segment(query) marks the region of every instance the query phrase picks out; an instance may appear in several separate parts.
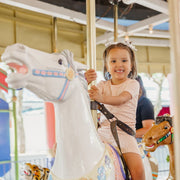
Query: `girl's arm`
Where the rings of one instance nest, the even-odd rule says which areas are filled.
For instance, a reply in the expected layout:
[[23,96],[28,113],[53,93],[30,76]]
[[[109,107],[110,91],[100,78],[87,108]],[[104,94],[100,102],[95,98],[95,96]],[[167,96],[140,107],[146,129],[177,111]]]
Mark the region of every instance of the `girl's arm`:
[[104,104],[115,105],[119,105],[123,104],[132,99],[132,96],[129,92],[125,91],[123,92],[118,96],[105,96],[104,99]]
[[84,75],[86,80],[88,84],[89,85],[92,81],[96,80],[97,76],[96,71],[94,69],[90,69],[86,71]]
[[93,100],[95,100],[99,102],[104,104],[115,105],[120,105],[125,103],[131,99],[132,99],[132,95],[130,93],[126,91],[122,92],[119,96],[105,96],[101,94],[99,90],[96,86],[92,86],[90,90],[88,91],[89,93],[90,98]]

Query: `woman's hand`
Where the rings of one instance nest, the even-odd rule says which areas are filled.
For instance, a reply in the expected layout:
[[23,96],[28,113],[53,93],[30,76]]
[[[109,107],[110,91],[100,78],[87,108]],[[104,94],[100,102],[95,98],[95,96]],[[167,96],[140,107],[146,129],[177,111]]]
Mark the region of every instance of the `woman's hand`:
[[93,85],[90,90],[88,90],[90,98],[92,99],[90,100],[95,100],[101,103],[104,103],[104,99],[98,88],[94,85]]
[[96,80],[97,76],[96,71],[94,69],[90,69],[86,71],[84,75],[86,80],[87,80],[88,85],[89,84],[93,81]]

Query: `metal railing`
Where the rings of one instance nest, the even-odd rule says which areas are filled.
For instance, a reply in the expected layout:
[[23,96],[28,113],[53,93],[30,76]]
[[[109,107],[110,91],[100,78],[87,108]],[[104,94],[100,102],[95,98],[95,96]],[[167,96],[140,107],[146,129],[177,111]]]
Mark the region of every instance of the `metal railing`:
[[160,180],[164,180],[167,179],[169,172],[169,162],[167,160],[168,154],[169,156],[169,151],[167,146],[160,146],[153,152],[151,152],[151,156],[155,158],[157,160],[158,164],[158,178],[156,179]]
[[[17,162],[12,160],[10,161],[0,161],[0,171],[3,172],[4,172],[2,177],[0,177],[0,180],[15,180],[16,171],[15,170],[15,164],[18,163],[19,171],[19,175],[18,180],[24,180],[25,178],[24,169],[25,171],[25,163],[29,163],[39,165],[37,166],[45,167],[50,169],[52,166],[52,158],[51,158],[46,155],[42,155],[36,154],[38,155],[23,155],[19,156],[19,161]],[[11,167],[9,171],[7,173],[6,170],[7,165],[8,163]],[[13,157],[12,158],[13,160]]]
[[[5,173],[6,171],[6,165],[10,163],[11,167],[10,171],[9,171],[2,177],[0,177],[0,180],[15,180],[15,164],[18,163],[19,171],[19,180],[24,180],[24,173],[25,163],[29,163],[39,165],[43,167],[47,167],[47,168],[51,169],[52,165],[52,158],[51,158],[46,155],[41,155],[38,154],[34,155],[21,155],[19,156],[19,160],[18,162],[12,161],[0,161],[0,170],[4,170]],[[168,177],[169,169],[169,162],[166,160],[168,155],[169,155],[168,147],[166,146],[161,146],[157,148],[155,152],[151,152],[151,156],[155,158],[157,160],[158,164],[158,180],[164,180]],[[13,160],[13,157],[12,158]]]

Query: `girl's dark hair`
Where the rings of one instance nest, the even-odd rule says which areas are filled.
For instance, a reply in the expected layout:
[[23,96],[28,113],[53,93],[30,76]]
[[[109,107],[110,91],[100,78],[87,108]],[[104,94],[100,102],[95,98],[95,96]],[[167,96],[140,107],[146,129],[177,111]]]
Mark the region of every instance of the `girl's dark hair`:
[[138,75],[135,79],[139,82],[140,88],[140,97],[143,96],[147,97],[146,96],[146,91],[144,86],[143,83],[141,76]]
[[112,44],[106,48],[103,54],[104,66],[104,78],[107,80],[111,79],[111,75],[108,73],[106,68],[107,58],[111,49],[118,48],[127,50],[129,52],[132,66],[132,69],[128,76],[129,78],[134,79],[137,75],[137,69],[136,65],[135,56],[133,51],[130,47],[125,44],[121,43],[115,43],[117,44]]

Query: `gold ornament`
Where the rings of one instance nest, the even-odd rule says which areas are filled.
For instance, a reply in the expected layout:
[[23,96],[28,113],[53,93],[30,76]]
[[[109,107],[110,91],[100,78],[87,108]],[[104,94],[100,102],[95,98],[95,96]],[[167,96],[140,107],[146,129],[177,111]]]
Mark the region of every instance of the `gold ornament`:
[[75,77],[74,71],[71,67],[67,69],[65,75],[67,79],[71,81],[72,79],[73,81],[74,75]]

